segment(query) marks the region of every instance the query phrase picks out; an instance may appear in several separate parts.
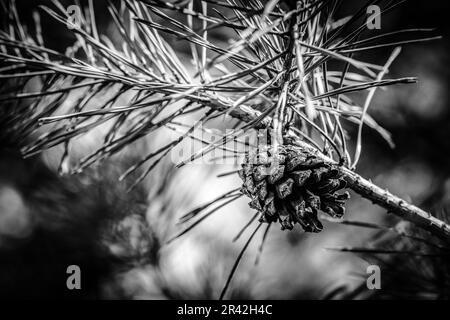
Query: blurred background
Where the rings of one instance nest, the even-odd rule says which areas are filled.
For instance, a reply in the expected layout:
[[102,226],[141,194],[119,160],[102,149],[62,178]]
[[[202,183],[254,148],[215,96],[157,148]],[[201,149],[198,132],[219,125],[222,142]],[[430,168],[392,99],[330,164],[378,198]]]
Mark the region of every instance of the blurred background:
[[[251,231],[251,227],[236,243],[231,240],[253,215],[244,198],[222,208],[184,236],[168,244],[168,240],[184,227],[177,224],[177,219],[186,212],[240,185],[238,175],[216,176],[234,169],[233,165],[192,164],[176,170],[170,161],[163,163],[131,194],[117,179],[130,163],[166,138],[161,133],[131,147],[117,157],[76,176],[61,176],[56,173],[61,149],[53,148],[39,158],[24,160],[10,145],[0,153],[0,297],[112,298],[157,299],[214,299],[218,297],[235,260]],[[450,25],[448,21],[449,3],[444,1],[407,1],[396,9],[381,17],[382,32],[406,28],[435,28],[444,39],[432,42],[405,46],[391,69],[390,77],[418,76],[418,84],[396,86],[377,91],[369,111],[375,120],[391,132],[396,149],[391,149],[377,133],[367,128],[363,130],[363,152],[357,171],[377,184],[427,210],[442,216],[450,202],[450,148],[449,67]],[[291,232],[281,231],[278,226],[271,228],[257,266],[255,262],[262,234],[258,234],[243,257],[226,298],[271,299],[369,298],[377,296],[371,292],[357,289],[366,281],[366,268],[371,262],[357,254],[327,250],[331,247],[351,246],[356,247],[369,246],[380,241],[378,231],[325,222],[324,231],[319,234],[307,234],[296,228]],[[399,222],[379,207],[353,194],[346,211],[347,219],[370,222],[391,227]],[[58,23],[46,18],[42,22],[47,46],[62,51],[74,40]],[[78,264],[82,271],[82,291],[66,290],[66,266]],[[98,29],[114,39],[114,32],[102,1],[95,1]],[[25,0],[17,1],[18,11],[25,22],[32,21],[32,12],[40,3],[51,5],[50,1]],[[95,133],[86,136],[73,147],[75,158],[97,143]],[[382,65],[389,56],[391,48],[372,51],[369,60]],[[354,12],[360,1],[343,1],[339,13],[341,17]],[[177,46],[179,51],[188,55],[188,48]],[[399,265],[412,263],[407,259],[396,261]],[[66,6],[73,4],[71,0],[61,1]]]

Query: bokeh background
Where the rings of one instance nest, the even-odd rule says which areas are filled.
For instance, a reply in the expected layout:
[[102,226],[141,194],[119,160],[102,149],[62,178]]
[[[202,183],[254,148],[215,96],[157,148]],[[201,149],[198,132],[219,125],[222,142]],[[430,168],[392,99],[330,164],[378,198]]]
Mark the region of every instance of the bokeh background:
[[[132,193],[126,193],[124,185],[116,181],[128,164],[168,138],[161,135],[150,137],[129,148],[119,156],[76,176],[59,176],[56,171],[61,149],[54,148],[38,158],[23,160],[13,147],[3,148],[0,154],[0,297],[110,298],[161,299],[206,299],[217,298],[236,258],[250,233],[252,227],[235,243],[232,239],[253,214],[244,198],[219,210],[196,228],[174,242],[165,243],[184,227],[176,224],[180,215],[240,185],[239,177],[232,175],[220,178],[216,175],[235,169],[234,165],[191,164],[177,170],[169,160],[162,164]],[[450,25],[448,21],[449,4],[445,1],[408,1],[381,18],[382,32],[404,28],[435,28],[444,39],[430,43],[406,45],[391,69],[390,77],[418,76],[418,84],[379,89],[368,112],[391,133],[396,146],[392,150],[377,133],[365,127],[363,133],[363,154],[357,169],[359,173],[414,204],[441,215],[450,202],[450,150],[449,65]],[[282,231],[277,227],[271,228],[257,266],[255,262],[262,234],[258,234],[246,253],[231,284],[227,298],[272,299],[302,299],[343,298],[364,282],[368,261],[353,253],[337,252],[326,248],[345,246],[368,246],[379,241],[376,231],[327,222],[321,234],[306,234],[296,228],[291,232]],[[394,227],[398,221],[384,210],[353,194],[345,213],[348,219],[370,222]],[[48,18],[42,21],[47,45],[61,51],[73,40],[65,28]],[[83,279],[81,292],[68,291],[65,286],[66,267],[71,264],[80,264]],[[114,33],[102,1],[95,1],[99,30],[114,39]],[[32,10],[49,1],[17,1],[18,11],[26,23],[31,21]],[[95,133],[84,137],[72,150],[75,158],[97,143]],[[368,59],[382,65],[389,56],[391,49],[372,50]],[[339,15],[345,16],[361,5],[356,1],[343,1]],[[353,298],[369,298],[371,292],[359,292]],[[177,49],[182,53],[189,49],[181,45]],[[61,1],[66,6],[73,4],[71,0]],[[228,35],[216,34],[224,39]]]

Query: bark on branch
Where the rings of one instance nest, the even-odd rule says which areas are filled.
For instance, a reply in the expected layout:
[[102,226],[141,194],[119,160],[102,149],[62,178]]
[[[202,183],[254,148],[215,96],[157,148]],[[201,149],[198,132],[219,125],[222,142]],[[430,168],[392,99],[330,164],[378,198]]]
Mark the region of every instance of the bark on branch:
[[409,221],[439,237],[439,238],[449,240],[450,238],[450,227],[449,225],[433,216],[429,213],[409,203],[386,190],[381,188],[370,181],[360,176],[356,173],[346,168],[341,168],[349,187],[357,193],[376,204],[381,206],[397,216]]

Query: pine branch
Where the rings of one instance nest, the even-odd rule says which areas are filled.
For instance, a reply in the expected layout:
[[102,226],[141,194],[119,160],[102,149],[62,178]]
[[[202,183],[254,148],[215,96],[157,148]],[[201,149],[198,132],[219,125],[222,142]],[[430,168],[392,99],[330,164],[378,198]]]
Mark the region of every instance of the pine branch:
[[362,177],[355,172],[343,167],[342,169],[349,187],[356,192],[365,198],[370,200],[374,203],[381,206],[397,216],[403,219],[407,220],[439,237],[443,239],[450,240],[450,225],[441,220],[438,219],[427,212],[394,195],[388,191],[379,187],[370,181]]
[[[403,219],[408,221],[442,239],[450,240],[450,225],[412,204],[394,195],[385,189],[364,178],[357,173],[341,165],[340,167],[341,172],[347,183],[347,186],[361,196],[384,208],[389,212]],[[295,139],[291,141],[307,153],[319,157],[326,163],[332,165],[337,165],[336,161],[323,154],[314,147],[303,141],[292,131],[288,132]],[[240,120],[251,122],[259,118],[262,115],[249,107],[243,107],[230,114]],[[266,126],[264,125],[271,122],[270,117],[265,117],[260,123],[261,128]],[[208,106],[222,110],[223,106],[212,103]]]
[[[9,26],[0,32],[0,80],[9,84],[0,90],[0,101],[9,106],[2,122],[11,127],[22,136],[17,138],[20,142],[37,133],[40,125],[56,124],[46,132],[25,145],[24,154],[33,155],[63,142],[67,151],[70,140],[108,122],[112,125],[99,149],[83,158],[73,171],[77,172],[116,153],[137,140],[163,127],[167,127],[186,114],[209,108],[201,120],[206,122],[221,115],[229,115],[244,122],[243,130],[272,128],[279,135],[288,127],[287,136],[306,153],[318,156],[327,164],[356,164],[361,150],[361,138],[357,140],[357,153],[352,161],[347,148],[346,133],[340,121],[344,119],[357,124],[360,132],[364,123],[376,131],[390,144],[390,134],[375,122],[367,112],[370,96],[363,108],[356,105],[347,94],[388,85],[415,82],[415,78],[382,79],[391,60],[383,67],[356,59],[353,54],[385,46],[396,46],[416,40],[381,43],[375,42],[391,35],[359,39],[365,28],[364,24],[349,31],[365,13],[365,6],[340,26],[332,24],[338,1],[312,0],[304,2],[287,2],[288,9],[280,1],[252,2],[247,6],[231,6],[231,1],[217,3],[197,11],[190,5],[151,0],[129,0],[118,6],[108,4],[114,23],[123,40],[121,51],[105,36],[98,37],[93,17],[88,12],[74,32],[77,42],[63,54],[47,49],[39,38],[35,39],[26,33],[11,4],[8,12]],[[342,165],[340,170],[349,187],[362,196],[441,238],[450,239],[450,226],[365,179]],[[127,171],[126,175],[158,156],[139,179],[143,178],[164,156],[193,130],[193,125],[182,137],[149,154]],[[196,72],[192,77],[167,39],[189,42]],[[214,28],[224,28],[238,35],[227,48],[207,35]],[[222,146],[235,135],[228,134],[218,143],[210,144],[179,166]],[[65,25],[69,17],[62,6],[56,2],[57,11],[43,7],[46,13]],[[61,114],[58,109],[75,88],[86,90]],[[23,87],[32,76],[42,80],[42,87],[36,92],[26,92]],[[33,103],[22,111],[12,107],[20,101],[33,97]],[[327,63],[333,60],[345,65],[341,70],[328,70]],[[105,99],[105,91],[119,86],[117,94]],[[115,106],[121,95],[128,95],[126,105]],[[94,109],[89,101],[95,98],[100,101]],[[176,110],[167,115],[169,107],[177,106]],[[187,21],[176,18],[178,13],[184,15]],[[385,7],[384,12],[390,11],[395,5]],[[422,41],[436,39],[429,36]]]

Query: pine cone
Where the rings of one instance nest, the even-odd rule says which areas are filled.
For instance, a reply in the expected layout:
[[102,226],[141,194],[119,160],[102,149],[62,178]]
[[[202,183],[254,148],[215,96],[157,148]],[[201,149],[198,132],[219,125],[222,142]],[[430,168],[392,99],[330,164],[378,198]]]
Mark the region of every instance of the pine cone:
[[339,218],[343,216],[345,209],[345,202],[349,197],[349,192],[336,193],[346,187],[345,179],[343,180],[337,167],[325,163],[318,158],[307,154],[298,147],[291,145],[279,146],[275,153],[271,147],[263,147],[255,152],[247,154],[239,174],[243,181],[242,192],[251,198],[250,207],[261,212],[260,222],[280,222],[282,230],[287,229],[291,230],[295,223],[299,223],[306,232],[320,232],[323,227],[317,216],[318,209],[335,218]]

